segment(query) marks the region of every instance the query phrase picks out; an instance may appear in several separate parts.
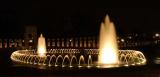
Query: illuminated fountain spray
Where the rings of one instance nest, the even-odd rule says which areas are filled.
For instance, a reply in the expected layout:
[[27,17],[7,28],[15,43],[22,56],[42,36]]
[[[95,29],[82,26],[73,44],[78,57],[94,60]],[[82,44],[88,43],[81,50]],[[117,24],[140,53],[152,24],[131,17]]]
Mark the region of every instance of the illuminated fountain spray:
[[38,48],[37,46],[38,51],[37,52],[40,57],[44,57],[46,54],[46,46],[45,39],[42,34],[41,34],[39,38],[38,39]]
[[[141,51],[133,50],[118,50],[117,44],[116,33],[113,22],[112,23],[109,19],[109,17],[108,14],[105,18],[105,20],[102,24],[101,22],[100,32],[99,45],[100,46],[99,49],[74,49],[70,48],[65,49],[61,48],[55,49],[51,49],[47,51],[46,50],[46,46],[45,39],[41,34],[39,38],[38,37],[38,42],[37,51],[33,50],[20,50],[14,51],[11,55],[11,59],[12,61],[26,64],[36,65],[54,67],[88,67],[86,68],[95,67],[106,68],[122,66],[129,66],[142,65],[146,64],[146,60],[147,61],[145,57]],[[80,37],[80,47],[82,47],[82,40]],[[69,41],[67,41],[67,48],[69,45]],[[87,53],[83,54],[81,54],[85,52]],[[98,57],[98,62],[97,60]],[[73,45],[72,46],[73,48]]]
[[100,50],[98,60],[98,64],[103,65],[101,66],[106,66],[115,65],[119,63],[118,56],[118,49],[117,44],[116,33],[115,28],[113,22],[110,22],[108,14],[105,18],[105,19],[104,23],[101,23],[100,32],[100,38],[99,43],[100,47],[99,48]]

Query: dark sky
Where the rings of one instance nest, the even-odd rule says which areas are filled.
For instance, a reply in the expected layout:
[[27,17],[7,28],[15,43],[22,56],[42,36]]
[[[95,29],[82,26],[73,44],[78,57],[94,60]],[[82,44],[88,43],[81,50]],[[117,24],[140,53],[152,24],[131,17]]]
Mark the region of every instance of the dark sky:
[[117,7],[105,6],[101,7],[97,7],[93,5],[91,5],[87,6],[82,4],[80,5],[72,3],[69,3],[69,2],[65,4],[65,2],[61,3],[61,2],[57,3],[53,2],[45,2],[41,1],[37,2],[26,2],[18,3],[13,1],[7,2],[9,1],[6,1],[0,4],[0,26],[1,26],[0,30],[0,34],[5,35],[22,35],[24,30],[24,26],[37,26],[39,32],[55,35],[54,34],[66,35],[64,34],[75,35],[96,35],[98,34],[101,21],[103,21],[105,14],[109,14],[110,18],[115,24],[117,31],[117,33],[121,34],[130,33],[145,33],[160,32],[160,22],[159,24],[160,18],[160,11],[159,9],[151,8],[140,8],[122,7],[124,8]]

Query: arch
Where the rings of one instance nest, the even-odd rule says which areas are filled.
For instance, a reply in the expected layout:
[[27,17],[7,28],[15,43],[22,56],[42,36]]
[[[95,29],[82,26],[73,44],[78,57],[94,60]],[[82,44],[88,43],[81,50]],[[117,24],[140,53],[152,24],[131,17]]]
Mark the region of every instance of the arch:
[[69,67],[69,64],[70,60],[68,55],[64,55],[66,56],[64,57],[62,63],[62,67],[65,67],[65,64],[64,64],[67,59],[69,61],[68,64]]
[[[49,64],[47,65],[51,66],[55,64],[56,58],[56,56],[54,55],[52,55],[49,60]],[[54,62],[52,65],[52,61]],[[52,60],[54,60],[55,58],[55,61]]]
[[70,65],[71,68],[73,65],[73,64],[74,59],[77,65],[77,59],[75,55],[74,54],[71,58]]
[[62,59],[63,61],[63,59],[62,55],[59,55],[56,59],[55,66],[59,66],[57,64],[59,59]]
[[81,62],[82,60],[83,64],[85,64],[85,60],[83,55],[81,55],[79,59],[79,64],[78,64],[81,68]]

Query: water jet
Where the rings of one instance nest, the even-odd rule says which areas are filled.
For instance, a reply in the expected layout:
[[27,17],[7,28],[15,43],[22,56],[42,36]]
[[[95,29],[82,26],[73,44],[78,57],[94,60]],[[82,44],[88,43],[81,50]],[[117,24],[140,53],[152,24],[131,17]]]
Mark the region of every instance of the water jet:
[[[76,67],[80,68],[84,67],[89,68],[95,67],[96,68],[106,68],[126,66],[131,66],[142,65],[146,64],[146,59],[142,52],[134,50],[119,50],[118,47],[117,43],[115,27],[114,28],[114,23],[110,21],[108,14],[105,18],[105,21],[101,23],[100,31],[99,44],[99,49],[58,49],[51,49],[47,51],[46,50],[45,38],[41,34],[38,40],[37,52],[36,50],[18,50],[12,53],[11,58],[12,61],[16,62],[30,65],[34,66],[39,65],[37,66],[54,67],[52,68],[60,67],[64,68],[65,67],[70,67],[68,68]],[[85,55],[81,54],[82,51],[89,52]],[[98,58],[98,60],[94,60],[93,57],[94,57]]]

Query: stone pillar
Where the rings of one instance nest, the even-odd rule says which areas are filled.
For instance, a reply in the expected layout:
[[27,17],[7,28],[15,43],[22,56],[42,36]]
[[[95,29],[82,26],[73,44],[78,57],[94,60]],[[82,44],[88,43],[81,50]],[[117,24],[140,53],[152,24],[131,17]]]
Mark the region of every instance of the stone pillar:
[[0,39],[0,48],[2,48],[2,39]]
[[84,37],[84,48],[88,47],[87,46],[87,39],[88,38]]
[[51,46],[50,43],[51,42],[50,39],[47,39],[47,47],[50,47]]
[[75,38],[75,47],[78,47],[78,38]]
[[92,41],[90,37],[88,37],[88,48],[91,48]]
[[9,46],[11,49],[13,41],[12,39],[9,39]]
[[62,48],[63,47],[65,46],[64,42],[64,38],[62,38],[61,40],[62,44]]
[[17,39],[15,39],[14,42],[14,47],[17,47],[18,43],[17,45]]
[[71,47],[75,46],[74,45],[74,41],[72,37],[70,40]]
[[4,48],[7,48],[7,39],[4,39]]
[[61,39],[57,38],[57,47],[60,47],[60,40]]
[[21,47],[22,47],[22,40],[20,38],[18,41],[18,46]]
[[55,39],[52,39],[52,47],[56,47],[55,46],[56,42],[55,44]]
[[70,43],[70,39],[67,38],[66,43],[66,47],[67,47],[71,46],[69,45]]
[[79,42],[80,40],[80,49],[83,45],[83,41],[81,36]]
[[92,41],[93,39],[92,43],[92,47],[95,48],[96,48],[96,40],[94,36],[93,38]]

